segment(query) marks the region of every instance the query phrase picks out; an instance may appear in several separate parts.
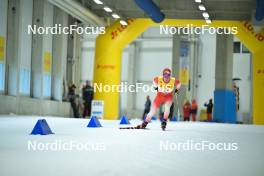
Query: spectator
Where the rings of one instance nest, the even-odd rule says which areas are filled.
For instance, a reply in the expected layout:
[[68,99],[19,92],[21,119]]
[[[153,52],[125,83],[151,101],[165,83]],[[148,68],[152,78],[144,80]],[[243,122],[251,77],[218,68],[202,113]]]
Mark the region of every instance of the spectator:
[[93,95],[94,91],[92,85],[91,87],[90,81],[86,81],[86,84],[83,86],[82,91],[83,105],[84,103],[83,112],[83,118],[87,117],[85,116],[90,116],[91,114],[91,103],[93,99]]
[[191,105],[188,99],[185,104],[183,106],[183,115],[184,121],[189,121],[190,119],[191,109]]
[[149,113],[151,105],[151,101],[149,96],[147,96],[146,99],[144,110],[142,118],[142,120],[145,120],[145,116]]
[[76,88],[77,87],[73,84],[71,84],[70,86],[69,84],[68,90],[69,88],[68,96],[73,112],[75,118],[79,118],[80,116],[77,106],[76,101],[76,97],[77,97],[75,92]]
[[191,107],[191,111],[192,121],[196,121],[196,118],[198,107],[197,103],[195,99],[193,99],[192,102]]
[[213,103],[212,99],[210,99],[208,104],[206,103],[205,102],[204,106],[207,107],[207,121],[212,121],[212,115],[213,107]]

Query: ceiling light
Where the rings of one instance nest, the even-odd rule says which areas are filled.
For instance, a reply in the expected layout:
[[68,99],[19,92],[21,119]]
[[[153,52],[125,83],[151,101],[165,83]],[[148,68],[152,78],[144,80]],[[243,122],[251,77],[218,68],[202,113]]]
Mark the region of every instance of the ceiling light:
[[85,23],[86,24],[92,25],[95,26],[105,26],[105,22],[101,20],[98,16],[94,15],[90,10],[86,8],[76,1],[70,0],[64,1],[66,0],[49,0],[49,2],[66,12],[72,16]]
[[118,19],[120,18],[120,16],[114,13],[112,15],[113,18]]
[[199,7],[199,10],[204,11],[206,10],[205,6],[201,4],[202,5],[197,6]]
[[127,22],[123,20],[121,20],[120,23],[121,24],[124,26],[128,25],[127,24]]
[[104,10],[107,12],[112,12],[112,9],[108,7],[104,7]]
[[202,14],[204,18],[209,18],[209,14],[207,12],[203,12]]
[[209,19],[207,19],[205,20],[207,24],[211,24],[213,22]]
[[92,0],[97,4],[103,4],[103,2],[99,0]]
[[201,3],[201,0],[195,0],[196,3]]

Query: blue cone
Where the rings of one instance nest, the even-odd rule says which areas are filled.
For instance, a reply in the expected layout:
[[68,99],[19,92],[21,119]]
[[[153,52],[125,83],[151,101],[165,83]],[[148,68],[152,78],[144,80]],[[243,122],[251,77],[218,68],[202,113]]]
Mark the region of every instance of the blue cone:
[[45,119],[39,119],[35,125],[31,133],[31,135],[36,135],[38,134],[43,135],[54,134],[51,130],[48,124]]
[[90,120],[87,126],[87,127],[92,128],[102,127],[102,126],[97,118],[98,117],[93,116]]
[[130,124],[130,123],[126,116],[122,116],[120,123],[121,124]]
[[176,122],[177,121],[177,117],[175,116],[173,117],[172,117],[170,121]]

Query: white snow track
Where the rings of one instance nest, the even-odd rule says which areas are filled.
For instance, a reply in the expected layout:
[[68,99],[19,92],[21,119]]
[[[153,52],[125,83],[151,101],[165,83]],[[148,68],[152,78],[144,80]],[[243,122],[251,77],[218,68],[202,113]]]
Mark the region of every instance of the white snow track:
[[[163,175],[168,176],[264,176],[264,126],[223,124],[191,122],[168,122],[167,131],[161,131],[159,121],[150,123],[148,126],[149,130],[119,130],[119,121],[110,121],[100,120],[103,128],[86,128],[89,120],[85,119],[53,118],[49,117],[45,117],[49,125],[51,129],[55,134],[43,136],[39,135],[29,135],[38,119],[44,118],[44,117],[20,116],[0,116],[0,176],[47,176],[51,175],[56,176],[132,176],[159,176]],[[66,143],[72,141],[79,143],[102,144],[105,150],[90,151],[84,150],[74,150],[70,151],[60,150],[54,151],[50,150],[46,151],[28,151],[28,141],[35,141],[39,143],[53,143],[57,141],[62,141]],[[189,151],[185,150],[178,151],[173,148],[174,144],[185,143],[190,140],[195,143],[199,143],[203,141],[208,141],[214,143],[237,143],[237,150],[229,151],[215,151],[207,150],[201,151],[193,150]],[[162,151],[160,146],[161,142],[168,142],[172,148],[170,151]],[[131,127],[141,123],[139,120],[132,120]]]

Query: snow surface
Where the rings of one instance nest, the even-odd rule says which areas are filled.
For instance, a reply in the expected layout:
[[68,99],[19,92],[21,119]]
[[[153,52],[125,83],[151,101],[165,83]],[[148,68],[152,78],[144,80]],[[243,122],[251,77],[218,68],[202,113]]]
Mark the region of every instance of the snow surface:
[[[22,116],[0,116],[0,176],[47,176],[51,175],[58,176],[70,176],[74,175],[79,176],[85,175],[94,176],[132,176],[136,175],[153,176],[158,176],[163,175],[170,176],[191,176],[195,175],[204,176],[221,176],[225,175],[240,176],[264,176],[264,126],[222,124],[194,122],[169,122],[166,132],[160,130],[160,122],[154,121],[148,125],[149,130],[119,130],[119,121],[110,121],[100,120],[103,128],[87,128],[88,119],[77,119],[45,117],[52,130],[56,134],[43,136],[39,135],[29,135],[38,119],[44,117]],[[190,140],[196,142],[207,141],[214,142],[237,143],[238,150],[232,151],[194,151],[178,150],[161,151],[160,142],[180,143]],[[99,144],[103,144],[105,150],[90,151],[82,150],[65,151],[61,150],[54,151],[50,150],[46,151],[28,151],[28,141],[36,141],[40,143],[48,143],[60,140],[64,142],[74,141],[80,143]],[[139,120],[130,121],[133,126],[139,124]]]

